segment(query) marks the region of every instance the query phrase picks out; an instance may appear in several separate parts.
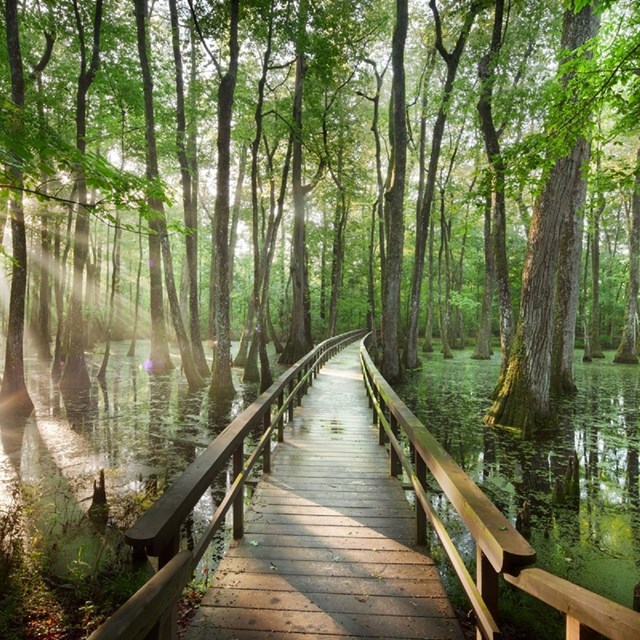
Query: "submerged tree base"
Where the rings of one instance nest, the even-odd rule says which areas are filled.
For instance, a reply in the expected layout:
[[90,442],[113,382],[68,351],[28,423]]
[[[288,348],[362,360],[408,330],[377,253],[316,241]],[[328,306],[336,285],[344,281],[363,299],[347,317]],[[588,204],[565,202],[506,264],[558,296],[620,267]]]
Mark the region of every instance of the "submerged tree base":
[[0,392],[0,417],[28,417],[33,413],[34,405],[25,386],[13,389],[11,388],[7,389],[3,388]]
[[285,346],[278,360],[278,364],[294,364],[305,355],[313,348],[313,344],[307,344],[305,341],[290,339]]
[[635,365],[639,364],[638,356],[634,353],[622,352],[624,353],[617,353],[613,359],[613,363],[618,364],[628,364]]
[[60,381],[60,388],[64,391],[85,391],[91,388],[91,383],[83,353],[78,355],[68,356]]

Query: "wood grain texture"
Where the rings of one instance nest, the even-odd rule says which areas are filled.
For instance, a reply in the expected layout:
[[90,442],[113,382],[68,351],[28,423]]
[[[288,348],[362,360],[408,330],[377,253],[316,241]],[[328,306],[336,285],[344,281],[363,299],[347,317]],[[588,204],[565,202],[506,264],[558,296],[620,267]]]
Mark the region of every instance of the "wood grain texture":
[[212,580],[212,586],[186,636],[186,640],[274,640],[417,639],[434,638],[462,640],[461,632],[432,560],[414,543],[416,521],[399,482],[389,476],[389,462],[385,450],[380,447],[364,391],[358,363],[358,345],[353,345],[334,357],[322,370],[285,432],[285,443],[279,444],[274,454],[271,474],[259,483],[246,516],[244,539],[233,543]]

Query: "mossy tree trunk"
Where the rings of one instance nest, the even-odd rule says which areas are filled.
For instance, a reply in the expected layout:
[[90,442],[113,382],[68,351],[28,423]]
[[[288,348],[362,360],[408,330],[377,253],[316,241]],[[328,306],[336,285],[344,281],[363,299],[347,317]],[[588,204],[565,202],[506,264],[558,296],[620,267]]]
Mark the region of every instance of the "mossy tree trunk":
[[[528,237],[527,249],[523,271],[520,311],[517,328],[507,370],[499,385],[494,403],[484,420],[489,424],[507,425],[522,429],[525,437],[531,437],[549,423],[551,416],[550,394],[554,307],[561,235],[567,212],[574,204],[576,191],[581,188],[584,157],[582,132],[580,130],[565,142],[569,150],[555,160],[541,193],[535,201]],[[597,32],[600,20],[590,5],[575,13],[572,8],[565,11],[561,46],[564,51],[580,50],[581,46]],[[565,89],[567,78],[562,78],[562,84]],[[586,119],[590,114],[583,112],[581,116]]]

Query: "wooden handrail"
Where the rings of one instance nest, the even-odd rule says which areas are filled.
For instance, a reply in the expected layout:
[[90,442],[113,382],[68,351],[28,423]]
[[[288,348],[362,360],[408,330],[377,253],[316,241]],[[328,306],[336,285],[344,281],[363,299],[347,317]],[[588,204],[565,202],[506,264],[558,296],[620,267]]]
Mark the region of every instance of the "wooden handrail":
[[[424,542],[426,532],[420,520],[429,519],[463,586],[475,611],[478,634],[485,638],[498,638],[498,578],[501,574],[506,581],[560,611],[566,613],[566,639],[573,640],[585,638],[590,629],[615,640],[640,638],[640,614],[540,569],[527,567],[537,559],[535,551],[481,490],[466,474],[400,399],[374,365],[367,349],[369,335],[362,340],[360,351],[364,381],[376,421],[380,429],[380,444],[390,444],[390,467],[392,475],[398,475],[403,468],[415,492],[418,542]],[[425,491],[427,467],[477,543],[477,573],[475,585]],[[404,433],[415,456],[415,464],[408,460],[398,439],[400,428]]]
[[505,580],[554,608],[567,614],[567,638],[580,637],[568,635],[576,623],[584,625],[596,632],[614,640],[629,640],[633,638],[640,638],[640,613],[634,611],[555,575],[538,568],[526,568],[518,576],[504,575]]
[[[335,353],[365,333],[359,329],[325,340],[294,364],[249,406],[231,422],[173,483],[167,490],[134,524],[125,534],[126,541],[138,552],[158,557],[159,571],[99,628],[90,636],[90,640],[169,640],[175,638],[177,600],[216,530],[220,527],[228,510],[234,508],[234,538],[243,537],[243,488],[251,470],[262,454],[264,462],[263,466],[268,473],[271,437],[277,428],[278,440],[282,440],[285,417],[292,418],[294,405],[300,402],[322,365]],[[227,467],[233,459],[233,483],[192,551],[179,552],[179,532],[182,525],[218,473]],[[248,459],[244,460],[244,444],[246,437],[259,427],[263,429],[262,435]]]

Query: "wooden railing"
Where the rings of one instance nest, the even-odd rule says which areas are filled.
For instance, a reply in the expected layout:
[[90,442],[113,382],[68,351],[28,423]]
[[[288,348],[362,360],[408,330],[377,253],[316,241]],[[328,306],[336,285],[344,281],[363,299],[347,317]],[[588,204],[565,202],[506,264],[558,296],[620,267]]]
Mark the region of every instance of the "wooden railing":
[[[389,445],[391,474],[397,476],[403,471],[410,480],[416,498],[417,542],[426,542],[428,520],[437,535],[470,601],[476,616],[477,636],[488,639],[500,637],[498,622],[498,589],[500,575],[509,583],[560,611],[566,614],[566,639],[573,640],[592,638],[594,632],[615,640],[627,640],[640,637],[640,614],[541,569],[530,567],[536,560],[536,552],[481,490],[466,474],[400,399],[374,365],[367,349],[369,336],[362,340],[360,352],[363,375],[375,422],[379,428],[380,445]],[[427,469],[464,522],[476,545],[476,579],[471,576],[440,518],[432,506],[427,489]],[[405,449],[399,440],[401,430],[409,444],[410,457],[405,456]]]
[[[145,553],[158,559],[158,572],[90,636],[90,640],[104,640],[171,639],[177,636],[177,602],[215,533],[223,524],[227,512],[232,509],[234,539],[242,538],[244,531],[244,487],[255,464],[262,456],[262,472],[269,473],[272,436],[277,432],[278,441],[284,441],[284,423],[293,418],[294,407],[299,404],[323,364],[338,351],[363,335],[364,331],[354,331],[324,341],[295,364],[253,403],[237,416],[194,462],[182,473],[150,509],[142,515],[126,533],[126,540],[138,555]],[[232,463],[232,484],[193,549],[180,552],[180,528],[219,472]],[[261,429],[261,438],[245,459],[245,439]]]

